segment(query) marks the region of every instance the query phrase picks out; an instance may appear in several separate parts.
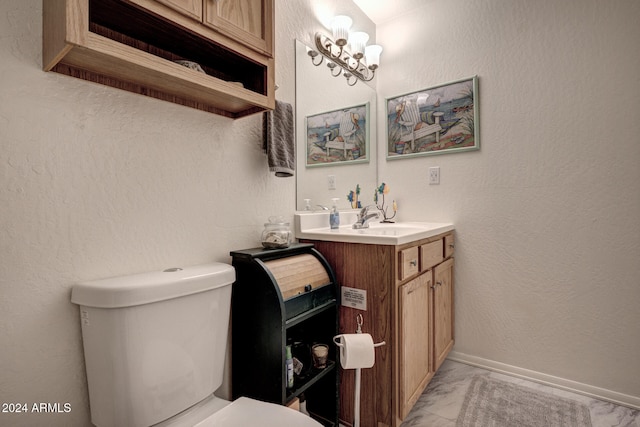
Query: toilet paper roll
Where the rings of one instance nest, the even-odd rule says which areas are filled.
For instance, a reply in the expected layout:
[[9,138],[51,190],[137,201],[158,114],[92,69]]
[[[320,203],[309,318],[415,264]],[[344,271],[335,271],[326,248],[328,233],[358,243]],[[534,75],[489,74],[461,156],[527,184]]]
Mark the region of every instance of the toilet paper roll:
[[370,368],[373,367],[375,361],[374,344],[371,335],[367,333],[360,334],[344,334],[340,336],[342,346],[340,346],[340,354],[341,366],[345,369]]

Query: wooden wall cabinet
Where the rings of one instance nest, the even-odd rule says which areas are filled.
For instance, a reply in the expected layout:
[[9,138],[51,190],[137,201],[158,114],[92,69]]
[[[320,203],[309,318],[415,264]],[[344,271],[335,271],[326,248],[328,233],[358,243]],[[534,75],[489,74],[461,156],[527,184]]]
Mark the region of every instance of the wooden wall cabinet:
[[[237,118],[275,108],[275,88],[273,46],[274,17],[272,0],[246,0],[235,2],[237,8],[220,8],[227,2],[220,0],[48,0],[43,3],[43,67],[45,71],[53,71],[233,118]],[[176,64],[176,60],[192,61],[200,65],[204,73]],[[214,11],[221,11],[226,19],[212,22],[207,18]],[[238,9],[249,12],[239,15],[234,12]]]
[[196,22],[201,23],[234,41],[239,42],[250,48],[269,56],[273,57],[274,15],[274,0],[127,0],[149,11],[163,16],[171,21],[178,22],[183,21],[174,12],[183,15]]
[[[367,311],[340,306],[340,333],[353,333],[356,329],[356,316],[361,313],[364,319],[363,331],[372,334],[374,342],[386,341],[387,345],[377,348],[374,368],[362,370],[361,425],[381,427],[388,426],[398,427],[411,410],[454,344],[453,231],[429,238],[397,246],[302,240],[314,244],[317,250],[324,255],[334,270],[340,285],[367,290]],[[353,425],[354,370],[342,370],[340,385],[340,421],[346,425]]]
[[273,0],[204,0],[205,17],[205,23],[231,37],[240,41],[250,47],[269,56],[273,56],[273,20],[264,19],[268,16],[273,16]]
[[[164,5],[197,21],[202,21],[203,13],[203,5],[202,0],[154,0],[159,4]],[[139,2],[136,0],[131,0],[132,3],[142,4],[144,7],[145,1]]]

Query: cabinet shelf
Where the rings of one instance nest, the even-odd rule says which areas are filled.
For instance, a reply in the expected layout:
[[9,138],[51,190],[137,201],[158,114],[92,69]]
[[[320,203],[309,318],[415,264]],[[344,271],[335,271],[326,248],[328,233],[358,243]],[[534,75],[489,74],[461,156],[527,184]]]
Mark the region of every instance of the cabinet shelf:
[[292,389],[288,389],[286,401],[288,402],[297,397],[301,394],[305,392],[311,387],[323,378],[331,373],[336,369],[336,362],[329,360],[327,362],[327,366],[323,369],[318,369],[312,368],[311,372],[303,380],[299,380],[300,384],[294,382],[294,386]]
[[285,322],[286,328],[290,328],[298,324],[327,310],[334,309],[337,302],[335,298],[334,298],[321,305],[311,309],[299,315],[289,319]]

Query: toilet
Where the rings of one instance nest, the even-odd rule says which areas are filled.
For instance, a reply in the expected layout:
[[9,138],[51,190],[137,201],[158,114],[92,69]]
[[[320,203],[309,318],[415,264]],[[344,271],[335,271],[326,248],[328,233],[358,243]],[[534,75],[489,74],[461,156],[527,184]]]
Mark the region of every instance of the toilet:
[[80,283],[73,287],[71,301],[79,306],[92,422],[99,427],[140,427],[153,426],[170,427],[267,426],[316,427],[322,425],[309,417],[288,407],[242,397],[231,403],[212,394],[222,385],[228,331],[232,283],[236,280],[233,266],[220,263],[202,265]]

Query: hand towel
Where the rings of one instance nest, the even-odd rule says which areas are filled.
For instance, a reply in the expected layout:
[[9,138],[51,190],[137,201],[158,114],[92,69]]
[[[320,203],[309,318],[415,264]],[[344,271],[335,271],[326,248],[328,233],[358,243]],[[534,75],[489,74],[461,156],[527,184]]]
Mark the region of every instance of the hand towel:
[[276,100],[275,110],[263,113],[263,148],[267,155],[269,169],[278,177],[289,177],[293,176],[295,168],[295,145],[293,115],[293,110],[291,104]]

